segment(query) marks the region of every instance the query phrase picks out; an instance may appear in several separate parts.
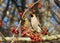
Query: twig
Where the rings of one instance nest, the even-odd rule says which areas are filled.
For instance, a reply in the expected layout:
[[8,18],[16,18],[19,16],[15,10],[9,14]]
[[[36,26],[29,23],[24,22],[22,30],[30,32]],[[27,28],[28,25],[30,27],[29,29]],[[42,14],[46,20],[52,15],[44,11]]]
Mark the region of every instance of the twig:
[[15,35],[14,33],[12,39],[11,43],[14,43],[15,39],[14,40]]
[[[42,38],[45,42],[45,40],[50,40],[48,41],[53,40],[60,39],[60,35],[50,35],[52,36],[45,35],[47,36],[42,36]],[[15,36],[13,40],[20,41],[33,41],[28,37],[18,37],[16,38]],[[4,38],[8,41],[11,41],[12,37],[6,37]],[[0,38],[1,41],[6,41],[1,39],[3,38]]]
[[[15,39],[14,37],[15,35],[14,33],[12,39],[11,43],[14,43]],[[21,23],[21,22],[20,20],[18,27],[17,26],[16,31],[18,28],[21,32],[21,28],[20,30],[19,27]],[[20,34],[21,36],[21,33]]]
[[[28,10],[29,12],[30,7],[26,10],[25,11],[23,14],[23,17],[25,15]],[[33,6],[39,2],[41,1],[39,0],[35,2],[32,6]]]
[[7,41],[5,38],[5,37],[0,31],[0,34],[5,41]]

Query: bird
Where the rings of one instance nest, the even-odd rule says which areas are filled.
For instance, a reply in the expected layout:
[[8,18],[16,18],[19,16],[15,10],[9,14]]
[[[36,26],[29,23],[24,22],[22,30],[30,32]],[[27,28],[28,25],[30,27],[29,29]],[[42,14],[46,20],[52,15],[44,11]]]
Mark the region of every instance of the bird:
[[25,19],[24,26],[28,28],[30,27],[30,22],[28,18],[26,16],[25,18],[24,21]]
[[35,14],[30,14],[30,19],[31,25],[34,31],[35,31],[39,33],[41,33],[42,30],[41,25],[37,18]]

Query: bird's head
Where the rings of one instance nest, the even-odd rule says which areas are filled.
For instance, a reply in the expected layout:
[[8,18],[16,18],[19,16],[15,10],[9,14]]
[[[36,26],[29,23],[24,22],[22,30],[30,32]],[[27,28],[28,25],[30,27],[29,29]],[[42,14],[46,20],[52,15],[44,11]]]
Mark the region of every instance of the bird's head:
[[32,18],[33,17],[35,17],[35,14],[30,14],[29,16]]
[[30,14],[30,17],[33,17],[33,14]]

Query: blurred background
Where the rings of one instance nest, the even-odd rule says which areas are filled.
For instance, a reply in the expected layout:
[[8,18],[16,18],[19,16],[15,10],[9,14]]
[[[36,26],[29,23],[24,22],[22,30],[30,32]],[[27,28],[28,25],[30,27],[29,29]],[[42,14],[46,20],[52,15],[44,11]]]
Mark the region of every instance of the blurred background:
[[[24,12],[27,9],[28,9],[30,4],[31,4],[37,1],[37,0],[0,0],[0,31],[4,36],[12,36],[13,34],[11,33],[11,31],[10,31],[13,27],[17,27],[18,26],[21,17],[20,17],[20,12]],[[56,4],[54,1],[54,0],[51,0],[51,6],[53,7],[51,8],[54,11],[55,11],[54,13],[53,12],[49,14],[48,12],[48,17],[45,15],[44,14],[47,14],[47,12],[44,12],[42,17],[43,19],[42,19],[43,23],[41,22],[41,24],[45,25],[46,26],[46,25],[48,26],[47,23],[50,23],[50,26],[49,26],[49,31],[48,30],[49,34],[53,34],[56,35],[56,34],[60,34],[60,18],[59,18],[60,17],[60,8],[59,5]],[[45,5],[45,7],[44,6],[41,8],[39,9],[38,8],[36,9],[36,7],[34,7],[37,12],[39,10],[40,12],[43,12],[45,8],[46,9],[48,7]],[[43,3],[43,5],[46,4],[47,2],[46,2],[47,0],[41,0],[41,3]],[[57,16],[55,12],[59,13]],[[45,1],[46,3],[44,3]],[[39,15],[38,12],[37,13]],[[49,5],[49,4],[48,4]],[[37,9],[38,9],[38,10]],[[39,16],[38,16],[39,17]],[[59,16],[59,17],[58,16]],[[44,23],[44,24],[43,23]],[[55,43],[55,42],[54,43]]]

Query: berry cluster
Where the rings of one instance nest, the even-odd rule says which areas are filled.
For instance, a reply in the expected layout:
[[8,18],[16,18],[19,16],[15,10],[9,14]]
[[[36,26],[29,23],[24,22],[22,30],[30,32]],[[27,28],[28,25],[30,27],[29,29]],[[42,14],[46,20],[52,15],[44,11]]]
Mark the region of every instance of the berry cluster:
[[34,43],[35,42],[43,41],[43,40],[40,35],[39,35],[35,33],[34,34],[30,34],[30,37]]
[[33,42],[36,42],[43,41],[43,39],[41,37],[42,34],[35,33],[31,30],[33,29],[27,29],[26,27],[22,27],[22,36],[24,37],[28,37],[26,36],[30,37]]
[[16,27],[12,29],[11,32],[15,34],[18,34],[19,32],[19,31]]
[[42,4],[40,2],[37,7],[40,9],[41,7],[42,9]]
[[24,25],[22,28],[22,31],[25,31],[27,29]]
[[30,4],[29,3],[29,7],[32,9],[35,7],[33,5],[34,3]]
[[[44,40],[41,38],[42,33],[44,35],[46,35],[48,30],[47,29],[45,26],[41,34],[35,32],[35,33],[31,30],[33,29],[27,29],[24,25],[22,28],[22,37],[28,37],[26,36],[30,37],[33,42],[37,42],[42,41]],[[13,32],[11,33],[18,34],[19,32],[19,31],[16,27],[11,30]]]
[[25,36],[23,37],[28,36],[31,34],[31,29],[27,29],[24,25],[22,28],[22,36]]

